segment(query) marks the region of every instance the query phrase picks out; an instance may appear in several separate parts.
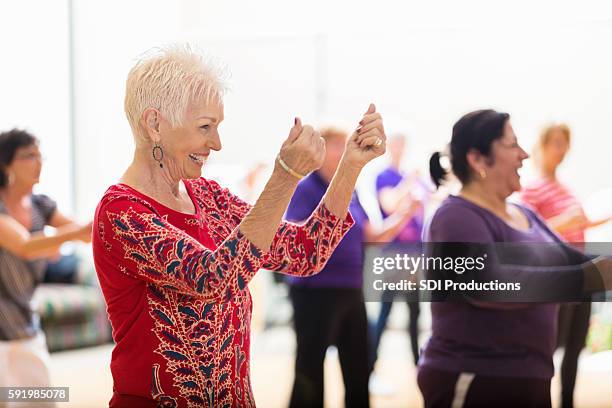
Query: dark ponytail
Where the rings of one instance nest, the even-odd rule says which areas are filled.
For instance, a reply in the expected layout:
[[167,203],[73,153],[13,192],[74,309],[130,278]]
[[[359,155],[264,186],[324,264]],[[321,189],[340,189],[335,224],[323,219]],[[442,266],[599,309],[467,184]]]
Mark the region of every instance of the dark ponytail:
[[[455,123],[449,148],[449,154],[452,171],[457,178],[464,184],[470,181],[472,174],[467,158],[468,153],[472,150],[476,150],[484,156],[491,157],[491,150],[493,142],[503,136],[504,128],[510,117],[509,114],[495,111],[490,109],[473,111],[465,115]],[[441,154],[437,152],[430,157],[430,173],[433,181],[438,187],[443,182],[448,172],[444,169],[440,163]]]
[[437,189],[445,180],[448,173],[442,166],[440,162],[441,154],[440,152],[434,152],[430,158],[429,163],[429,169],[431,178]]

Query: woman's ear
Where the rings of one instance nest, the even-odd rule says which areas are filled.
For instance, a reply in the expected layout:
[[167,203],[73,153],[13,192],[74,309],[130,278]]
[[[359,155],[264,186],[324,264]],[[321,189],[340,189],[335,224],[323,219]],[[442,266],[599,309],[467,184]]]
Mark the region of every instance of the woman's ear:
[[468,166],[472,173],[476,174],[480,174],[484,171],[486,171],[486,167],[485,158],[479,150],[471,148],[467,153],[466,158]]
[[141,122],[147,136],[154,142],[160,142],[160,132],[159,134],[161,116],[159,111],[154,108],[147,108],[143,113]]

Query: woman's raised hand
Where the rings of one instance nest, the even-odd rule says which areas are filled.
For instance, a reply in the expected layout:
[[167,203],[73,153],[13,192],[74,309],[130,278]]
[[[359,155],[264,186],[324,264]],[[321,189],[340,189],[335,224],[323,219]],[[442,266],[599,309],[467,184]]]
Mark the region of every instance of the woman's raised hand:
[[355,131],[348,140],[343,160],[349,165],[354,166],[360,169],[370,161],[384,154],[386,150],[386,138],[381,115],[377,112],[374,104],[370,104],[369,108],[359,123],[359,127]]
[[296,173],[303,176],[311,172],[320,168],[325,157],[325,142],[321,137],[319,132],[315,131],[311,125],[302,125],[301,120],[296,117],[294,125],[291,129],[288,137],[281,147],[280,155],[280,160]]

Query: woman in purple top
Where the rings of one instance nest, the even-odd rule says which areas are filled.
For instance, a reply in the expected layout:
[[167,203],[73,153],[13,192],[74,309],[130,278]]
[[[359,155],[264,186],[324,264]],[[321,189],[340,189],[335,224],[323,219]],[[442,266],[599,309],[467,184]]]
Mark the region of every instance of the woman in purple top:
[[[566,298],[574,298],[595,290],[610,286],[611,259],[599,258],[593,261],[563,244],[532,211],[506,201],[510,195],[521,188],[518,170],[528,155],[518,143],[509,121],[509,115],[491,110],[480,110],[465,115],[454,125],[450,148],[451,170],[463,184],[459,196],[451,196],[443,202],[425,228],[424,241],[439,243],[531,243],[519,246],[512,263],[517,264],[492,266],[497,276],[520,282],[527,288],[547,289]],[[424,349],[419,363],[418,382],[427,407],[550,407],[550,381],[554,372],[552,357],[555,344],[555,321],[557,305],[553,303],[505,303],[465,296],[463,302],[432,302],[432,336]],[[430,161],[432,180],[439,186],[447,173],[440,164],[440,154],[435,152]],[[444,244],[436,247],[443,252]]]
[[[297,344],[294,382],[289,407],[324,407],[324,381],[323,370],[326,351],[329,345],[337,345],[345,389],[345,406],[352,407],[369,407],[368,378],[369,372],[366,313],[362,289],[363,281],[363,246],[365,242],[385,242],[393,239],[409,220],[410,215],[403,209],[392,214],[382,228],[375,228],[370,222],[355,193],[348,206],[355,223],[339,244],[325,266],[318,275],[310,277],[289,277],[290,296],[294,312],[293,318]],[[340,129],[328,128],[321,131],[321,136],[325,140],[326,154],[321,168],[304,178],[299,184],[287,209],[286,220],[300,222],[308,218],[320,201],[342,158],[347,142],[347,133]]]
[[[411,215],[406,225],[394,239],[388,249],[391,253],[395,251],[421,253],[420,245],[424,220],[424,202],[428,199],[429,190],[416,171],[407,174],[400,170],[406,144],[405,136],[399,132],[388,136],[387,151],[390,158],[389,166],[376,177],[376,189],[380,212],[383,219],[387,219],[392,212],[403,205],[410,209]],[[395,297],[393,291],[385,291],[382,296],[380,310],[375,324],[371,354],[371,367],[372,371],[378,358],[378,349],[390,315]],[[404,296],[409,313],[409,317],[407,327],[410,338],[413,360],[416,366],[419,358],[418,329],[418,322],[420,311],[420,305],[418,299],[418,292],[412,292]]]

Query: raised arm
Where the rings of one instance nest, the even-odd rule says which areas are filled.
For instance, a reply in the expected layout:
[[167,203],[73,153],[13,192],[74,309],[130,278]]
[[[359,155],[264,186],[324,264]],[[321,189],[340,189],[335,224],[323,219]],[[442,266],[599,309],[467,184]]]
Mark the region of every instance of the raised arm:
[[258,269],[263,255],[261,250],[245,237],[238,228],[234,229],[214,251],[205,247],[184,231],[174,226],[158,215],[152,206],[145,201],[126,194],[107,195],[99,205],[94,219],[95,227],[92,243],[96,269],[101,278],[111,281],[113,273],[119,271],[129,276],[169,289],[211,301],[230,300],[238,290],[243,289],[250,278]]
[[[365,164],[384,153],[385,136],[380,115],[375,112],[375,107],[371,105],[361,122],[359,127],[347,142],[345,153],[324,197],[318,205],[312,203],[313,213],[304,215],[305,221],[301,224],[283,222],[275,233],[268,253],[264,254],[263,268],[291,275],[306,276],[318,273],[323,267],[342,238],[353,224],[348,208],[358,175]],[[247,214],[254,214],[249,205],[223,188],[219,193],[222,202],[228,202],[227,210],[231,219],[236,226]],[[285,144],[280,155],[285,163],[292,169],[297,168],[301,170],[301,163],[285,153]],[[277,162],[275,172],[280,170],[297,182],[298,178],[293,176]],[[282,196],[282,204],[286,207],[290,197]],[[273,196],[270,199],[278,203],[278,199]],[[377,139],[382,141],[375,146]],[[292,187],[291,195],[295,190],[295,186]],[[263,222],[269,222],[269,217]],[[295,123],[300,126],[299,120]]]
[[377,112],[374,104],[371,104],[359,123],[359,126],[347,141],[346,149],[335,174],[322,201],[332,213],[341,218],[346,215],[358,176],[365,165],[372,160],[384,154],[386,147],[386,138],[381,115]]
[[[255,204],[248,212],[240,223],[240,230],[257,246],[268,251],[271,246],[289,202],[297,186],[299,179],[291,174],[282,167],[279,160],[277,160],[272,174],[265,187]],[[302,174],[306,174],[320,167],[325,153],[324,142],[318,133],[310,125],[302,126],[300,120],[296,118],[294,126],[291,130],[288,138],[283,145],[279,155],[279,159],[291,164],[293,170]]]
[[404,205],[406,201],[420,201],[415,199],[412,194],[415,187],[417,175],[416,173],[411,173],[402,179],[399,184],[395,185],[388,180],[385,180],[379,175],[376,181],[376,185],[378,192],[377,196],[379,204],[383,211],[387,214],[391,214],[395,212]]
[[388,242],[394,239],[410,221],[421,210],[423,205],[421,201],[412,200],[410,201],[405,201],[385,218],[381,226],[377,227],[368,222],[364,227],[366,240],[368,242]]
[[[234,200],[229,205],[231,234],[212,252],[185,233],[157,215],[155,211],[146,201],[123,195],[109,195],[100,205],[96,214],[97,232],[94,236],[94,254],[102,272],[109,268],[119,268],[129,275],[184,293],[209,299],[226,300],[232,297],[237,291],[242,290],[260,267],[270,248],[279,227],[282,216],[297,184],[297,179],[277,165],[263,192],[253,207],[246,206]],[[319,167],[324,153],[322,138],[309,126],[304,126],[297,120],[280,152],[301,172],[308,172]],[[218,196],[216,201],[228,203],[222,196]]]

